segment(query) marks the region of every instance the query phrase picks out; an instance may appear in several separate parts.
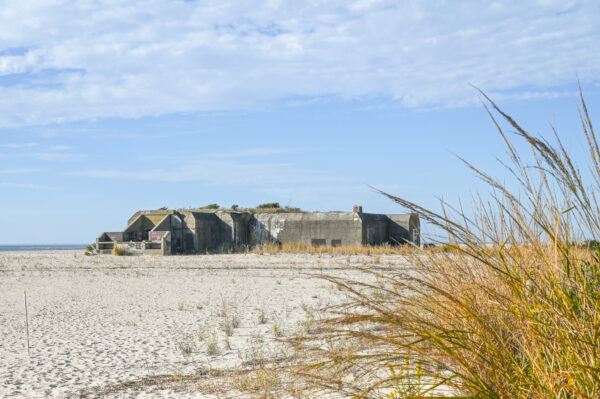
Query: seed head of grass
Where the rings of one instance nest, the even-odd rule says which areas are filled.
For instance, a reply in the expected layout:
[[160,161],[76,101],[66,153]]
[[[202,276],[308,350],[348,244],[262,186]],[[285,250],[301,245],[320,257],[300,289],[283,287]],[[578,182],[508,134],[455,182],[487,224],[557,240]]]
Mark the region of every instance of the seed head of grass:
[[[315,321],[317,334],[291,338],[304,354],[295,369],[309,383],[355,397],[409,394],[415,397],[410,384],[417,379],[427,384],[431,394],[445,386],[454,396],[516,399],[585,398],[600,398],[600,250],[587,245],[587,241],[600,239],[600,144],[596,138],[586,105],[581,95],[581,121],[590,170],[582,173],[556,134],[552,143],[527,132],[481,92],[491,119],[507,148],[506,175],[499,181],[464,160],[466,166],[484,182],[492,193],[489,197],[474,196],[470,210],[442,202],[440,212],[431,211],[400,197],[380,192],[444,233],[447,241],[429,250],[416,249],[405,255],[418,272],[377,264],[363,269],[367,277],[360,280],[338,276],[322,276],[340,287],[349,295],[345,302],[322,310],[322,318]],[[345,378],[353,370],[360,371],[354,380]],[[515,132],[514,136],[506,136],[505,125]],[[515,142],[524,140],[526,150]]]

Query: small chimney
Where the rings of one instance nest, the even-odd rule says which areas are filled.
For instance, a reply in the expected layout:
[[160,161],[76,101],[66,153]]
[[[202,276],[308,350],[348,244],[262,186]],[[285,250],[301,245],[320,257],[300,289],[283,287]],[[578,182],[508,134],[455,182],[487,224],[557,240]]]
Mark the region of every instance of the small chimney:
[[359,214],[363,212],[362,206],[358,205],[354,205],[353,208],[353,212],[355,213],[359,213]]

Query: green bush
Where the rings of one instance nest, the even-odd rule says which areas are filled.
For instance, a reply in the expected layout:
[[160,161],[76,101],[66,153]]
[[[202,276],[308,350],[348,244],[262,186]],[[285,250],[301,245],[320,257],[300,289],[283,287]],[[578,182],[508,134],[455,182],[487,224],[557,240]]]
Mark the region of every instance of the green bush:
[[257,206],[257,209],[268,209],[277,208],[281,208],[280,204],[278,202],[275,202],[271,203],[267,203],[261,204]]
[[95,254],[96,247],[96,243],[91,244],[93,245],[89,245],[86,247],[86,251],[84,253],[85,256],[90,256]]

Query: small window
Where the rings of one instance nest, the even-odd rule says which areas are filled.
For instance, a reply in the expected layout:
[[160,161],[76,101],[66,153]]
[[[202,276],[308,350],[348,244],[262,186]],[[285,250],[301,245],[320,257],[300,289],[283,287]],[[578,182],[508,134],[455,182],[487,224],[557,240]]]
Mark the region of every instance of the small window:
[[321,246],[325,246],[326,244],[326,240],[324,239],[311,239],[311,246],[316,247]]
[[341,239],[332,239],[331,242],[331,246],[334,247],[338,247],[342,245],[342,243]]

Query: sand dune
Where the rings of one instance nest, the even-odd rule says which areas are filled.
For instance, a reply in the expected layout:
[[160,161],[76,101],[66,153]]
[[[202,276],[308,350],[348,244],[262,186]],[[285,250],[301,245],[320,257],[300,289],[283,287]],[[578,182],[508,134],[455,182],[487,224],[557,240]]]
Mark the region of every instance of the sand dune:
[[[0,252],[0,397],[54,398],[73,397],[179,397],[192,398],[215,397],[200,386],[182,390],[151,382],[163,376],[192,374],[200,370],[227,370],[261,359],[276,359],[282,356],[282,346],[275,339],[276,335],[289,336],[302,327],[308,310],[339,299],[340,293],[324,280],[305,274],[314,273],[356,274],[354,266],[368,264],[373,259],[365,256],[341,256],[293,254],[260,255],[252,254],[151,257],[84,256],[82,251],[46,251],[42,252]],[[28,295],[31,358],[27,353],[23,291]],[[385,262],[402,262],[402,257],[384,257]],[[224,397],[244,397],[243,393],[232,392]]]

